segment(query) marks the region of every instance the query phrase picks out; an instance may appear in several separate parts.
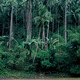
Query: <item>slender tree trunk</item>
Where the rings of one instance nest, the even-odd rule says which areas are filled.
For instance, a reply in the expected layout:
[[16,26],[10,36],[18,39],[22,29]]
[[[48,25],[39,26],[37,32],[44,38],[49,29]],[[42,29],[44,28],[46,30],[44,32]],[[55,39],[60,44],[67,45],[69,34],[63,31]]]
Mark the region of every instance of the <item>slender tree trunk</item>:
[[14,0],[12,0],[12,6],[11,15],[10,28],[10,33],[9,46],[9,50],[11,47],[11,42],[12,38],[11,40],[13,34],[12,30],[13,32],[13,12]]
[[58,47],[59,45],[59,21],[58,23]]
[[26,42],[30,41],[28,39],[28,35],[31,39],[31,35],[32,25],[32,1],[30,0],[27,2],[27,20],[26,18],[27,26],[27,35]]
[[45,43],[45,29],[43,25],[43,40]]
[[17,27],[17,7],[16,9],[16,29]]
[[25,23],[24,16],[24,10],[22,14],[23,14],[23,28],[24,26],[24,21]]
[[27,11],[26,18],[27,28],[26,26],[27,31],[27,35],[26,42],[28,42],[28,38],[29,32],[29,1],[27,1]]
[[30,31],[29,35],[30,33],[30,39],[32,35],[32,0],[30,0]]
[[65,45],[67,42],[67,34],[66,30],[67,26],[67,0],[65,0]]
[[25,38],[26,33],[25,28],[25,24],[24,13],[24,9],[22,14],[23,16],[23,22],[24,34],[24,40],[26,37]]
[[5,25],[4,20],[4,16],[3,19],[3,25],[2,32],[2,36],[4,36],[4,29]]
[[33,64],[34,64],[36,57],[39,45],[40,34],[41,32],[41,27],[40,27],[38,39],[36,50],[35,55],[33,60]]
[[[71,2],[69,6],[69,10],[71,13]],[[71,42],[71,37],[69,37],[69,38]],[[68,32],[68,37],[70,35]],[[72,30],[71,27],[70,30]],[[71,18],[71,20],[72,20],[72,19]],[[72,22],[71,23],[72,25]]]
[[56,6],[56,27],[58,27],[58,10]]
[[51,9],[51,5],[50,8],[50,13],[52,10]]
[[52,35],[53,37],[54,29],[54,19],[53,17],[53,22],[52,31]]
[[41,4],[43,4],[42,0],[41,0]]
[[48,23],[47,34],[47,39],[49,36],[49,21]]
[[[69,12],[71,12],[71,4],[69,2]],[[69,36],[69,32],[67,32],[67,39],[69,40],[70,39]],[[67,30],[69,30],[69,25],[67,20]],[[69,20],[69,17],[68,18]]]
[[42,44],[42,50],[44,46],[45,48],[45,33],[44,22],[43,25],[43,33],[42,37],[44,44]]
[[[47,34],[47,38],[50,38],[49,37],[49,21],[48,23]],[[48,39],[47,40],[47,44],[45,46],[46,48],[44,49],[48,50]]]

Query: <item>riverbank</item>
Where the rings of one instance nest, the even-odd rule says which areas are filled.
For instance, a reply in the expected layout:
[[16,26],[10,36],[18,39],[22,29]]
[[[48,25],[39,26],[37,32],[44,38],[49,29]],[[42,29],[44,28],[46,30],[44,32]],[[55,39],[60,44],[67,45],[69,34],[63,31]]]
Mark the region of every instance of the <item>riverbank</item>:
[[10,80],[15,79],[22,79],[20,80],[25,79],[51,79],[64,78],[74,78],[72,76],[66,73],[48,73],[50,72],[40,73],[31,72],[27,72],[19,71],[21,72],[17,71],[6,71],[4,72],[0,72],[0,80],[5,79],[12,79]]

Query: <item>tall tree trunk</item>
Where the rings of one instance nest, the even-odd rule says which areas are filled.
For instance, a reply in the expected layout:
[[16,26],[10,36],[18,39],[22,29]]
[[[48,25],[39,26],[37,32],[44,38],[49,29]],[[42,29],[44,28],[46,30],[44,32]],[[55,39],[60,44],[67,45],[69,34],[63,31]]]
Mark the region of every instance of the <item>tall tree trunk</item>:
[[42,50],[44,46],[45,48],[45,33],[44,22],[43,25],[43,31],[42,38],[44,43],[42,45]]
[[26,33],[25,28],[25,24],[24,13],[24,9],[22,14],[23,16],[23,22],[24,34],[24,39],[26,38],[25,35],[26,35],[25,31]]
[[36,57],[39,45],[39,40],[41,31],[41,27],[40,27],[38,39],[36,50],[35,55],[33,60],[33,64],[34,64]]
[[58,47],[59,45],[59,21],[58,23]]
[[3,16],[3,25],[2,32],[2,36],[4,36],[4,30],[5,24],[4,21],[5,23],[4,19],[5,20]]
[[27,9],[26,20],[27,26],[26,27],[27,31],[27,35],[26,42],[28,42],[28,38],[29,32],[29,1],[27,1]]
[[50,5],[50,12],[52,12],[51,7]]
[[17,7],[16,9],[16,29],[17,27]]
[[[71,12],[71,3],[69,3],[69,12]],[[69,36],[69,32],[67,32],[67,39],[69,40],[70,39]],[[67,30],[69,30],[69,25],[67,20]],[[69,20],[69,17],[68,18]]]
[[49,36],[49,21],[48,23],[47,34],[47,39]]
[[58,27],[58,10],[56,6],[56,27]]
[[54,19],[53,17],[53,22],[52,31],[52,35],[53,37],[54,29]]
[[67,34],[66,30],[67,26],[67,0],[65,0],[65,45],[67,42]]
[[48,50],[48,44],[49,32],[49,21],[48,23],[47,34],[47,42],[45,46],[45,49]]
[[32,0],[30,0],[30,31],[29,35],[30,33],[30,39],[32,35]]
[[43,4],[42,0],[41,0],[41,4]]
[[31,34],[32,24],[32,1],[30,0],[27,2],[27,20],[26,18],[27,26],[27,35],[26,42],[28,42],[29,41],[28,36],[31,38]]
[[9,50],[11,48],[11,44],[13,32],[13,12],[14,0],[12,0],[12,6],[11,15],[10,28],[10,33],[9,46]]

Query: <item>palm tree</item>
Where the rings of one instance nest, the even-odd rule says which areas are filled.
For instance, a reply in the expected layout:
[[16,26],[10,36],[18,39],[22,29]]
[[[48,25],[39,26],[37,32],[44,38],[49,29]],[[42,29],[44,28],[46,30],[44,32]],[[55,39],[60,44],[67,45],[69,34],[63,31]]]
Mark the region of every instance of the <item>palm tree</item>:
[[49,32],[49,26],[50,28],[49,23],[52,22],[52,17],[51,13],[47,11],[45,14],[46,16],[46,20],[48,24],[47,25],[47,38],[46,36],[47,40],[47,44],[46,42],[47,45],[45,46],[46,48],[44,49],[48,50],[48,44]]
[[53,14],[53,23],[52,30],[52,34],[53,36],[54,28],[54,19],[55,13],[52,13],[52,10],[55,6],[57,8],[59,6],[55,5],[59,3],[59,1],[57,0],[47,0],[47,6],[49,7],[49,11]]
[[[75,1],[77,0],[74,1],[72,0],[67,2],[74,5],[71,5],[70,7],[70,11],[69,9],[67,13],[69,18],[69,23],[71,20],[71,23],[75,24],[75,32],[77,32],[76,25],[76,24],[79,25],[80,21],[80,11],[79,2],[80,4],[79,0]],[[74,8],[75,5],[75,10]]]
[[[37,46],[35,54],[33,61],[33,65],[34,64],[37,53],[39,41],[41,31],[41,27],[43,31],[42,35],[42,39],[44,43],[45,43],[45,26],[44,23],[47,22],[48,22],[48,26],[47,35],[48,38],[49,28],[49,22],[51,21],[50,18],[51,20],[51,15],[49,11],[48,13],[48,11],[45,7],[45,6],[41,4],[39,7],[39,11],[38,16],[37,16],[33,19],[35,20],[35,24],[39,27],[40,27],[38,39]],[[45,44],[43,45],[42,43],[42,50],[43,48],[44,47],[45,47]]]
[[10,28],[10,33],[9,46],[9,50],[11,48],[11,44],[13,32],[13,12],[14,0],[12,0],[12,6],[11,15]]
[[50,12],[52,12],[52,9],[51,9],[55,4],[59,2],[58,0],[49,0],[47,1],[47,5],[50,9]]

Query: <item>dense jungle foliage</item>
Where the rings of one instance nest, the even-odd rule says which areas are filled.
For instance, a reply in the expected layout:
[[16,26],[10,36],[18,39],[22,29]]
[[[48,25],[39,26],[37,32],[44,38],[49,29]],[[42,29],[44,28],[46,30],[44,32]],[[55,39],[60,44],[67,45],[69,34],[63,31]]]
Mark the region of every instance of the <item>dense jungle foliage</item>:
[[68,73],[72,75],[75,75],[80,76],[80,0],[0,0],[0,70],[1,74],[5,72],[5,70],[12,70],[30,72],[44,72],[55,73],[57,72]]

